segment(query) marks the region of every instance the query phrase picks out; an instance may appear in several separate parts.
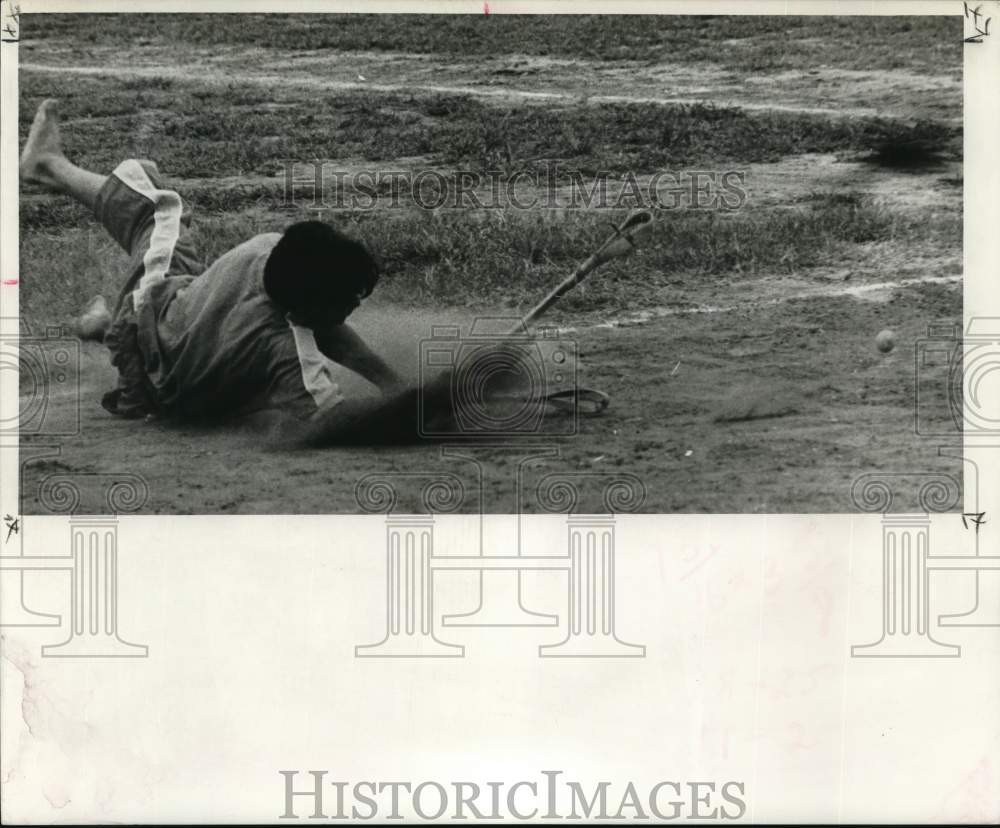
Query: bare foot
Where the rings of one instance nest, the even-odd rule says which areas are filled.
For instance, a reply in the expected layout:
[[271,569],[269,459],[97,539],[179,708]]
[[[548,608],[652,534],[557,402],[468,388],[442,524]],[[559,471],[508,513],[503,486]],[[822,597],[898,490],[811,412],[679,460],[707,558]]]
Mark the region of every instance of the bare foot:
[[77,334],[83,340],[103,341],[104,336],[111,324],[111,318],[104,296],[97,295],[88,305],[77,321]]
[[54,186],[53,166],[67,160],[62,150],[59,127],[58,104],[55,99],[46,99],[40,105],[33,122],[20,161],[20,176],[23,181],[49,186]]

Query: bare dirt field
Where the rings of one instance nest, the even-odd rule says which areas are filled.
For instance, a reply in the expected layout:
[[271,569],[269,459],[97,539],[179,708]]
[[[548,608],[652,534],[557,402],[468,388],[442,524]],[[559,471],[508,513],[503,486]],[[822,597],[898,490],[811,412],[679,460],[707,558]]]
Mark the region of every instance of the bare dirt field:
[[[518,316],[585,257],[631,204],[623,194],[631,177],[642,188],[662,170],[739,173],[744,195],[731,210],[680,205],[656,210],[656,231],[646,248],[596,273],[545,318],[576,350],[579,384],[610,395],[605,414],[475,451],[483,473],[480,493],[473,464],[442,455],[443,444],[281,450],[262,427],[121,421],[104,412],[98,401],[115,380],[103,346],[83,343],[73,380],[48,398],[47,421],[22,437],[23,511],[50,511],[46,491],[62,476],[92,476],[97,488],[121,473],[139,475],[149,489],[143,511],[159,513],[314,513],[359,511],[354,489],[367,474],[410,473],[395,510],[423,512],[422,477],[449,471],[470,482],[461,511],[540,511],[533,497],[514,498],[520,458],[542,454],[521,469],[528,492],[549,472],[574,473],[583,485],[579,511],[606,511],[600,474],[632,475],[642,482],[644,512],[837,512],[851,510],[851,481],[871,471],[941,471],[960,476],[959,461],[937,455],[937,443],[915,433],[916,382],[946,385],[947,371],[917,376],[915,354],[929,326],[961,323],[961,30],[955,20],[859,19],[828,26],[807,19],[624,24],[595,45],[593,23],[581,20],[550,31],[526,18],[498,20],[487,49],[470,19],[398,30],[364,16],[336,31],[292,18],[233,29],[193,30],[191,21],[169,16],[159,25],[92,16],[27,18],[21,48],[21,130],[42,97],[62,98],[68,152],[80,164],[106,172],[124,157],[153,158],[194,212],[194,227],[207,261],[255,233],[318,214],[364,239],[381,258],[386,279],[351,323],[415,382],[419,375],[419,343],[438,324],[469,325],[476,316]],[[21,198],[21,330],[37,337],[69,320],[93,294],[114,298],[124,259],[81,208],[27,187]],[[422,210],[412,193],[356,211],[286,188],[289,165],[315,163],[337,170],[403,170],[527,172],[515,186],[523,202],[541,190],[534,175],[559,163],[551,188],[561,206]],[[608,204],[566,206],[575,188],[606,177]],[[898,344],[889,354],[876,350],[875,336],[892,329]],[[948,406],[919,413],[947,431]],[[375,393],[360,380],[345,379],[350,394]],[[731,45],[724,57],[705,44],[720,36]],[[96,496],[86,510],[107,509]]]

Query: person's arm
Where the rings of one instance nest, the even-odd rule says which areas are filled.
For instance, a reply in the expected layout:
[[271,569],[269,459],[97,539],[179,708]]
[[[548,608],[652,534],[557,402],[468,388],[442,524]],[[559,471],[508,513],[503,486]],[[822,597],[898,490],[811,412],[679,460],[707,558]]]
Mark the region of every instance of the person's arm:
[[368,346],[360,336],[346,324],[342,324],[321,330],[314,330],[315,341],[320,351],[330,359],[357,373],[374,384],[386,394],[394,393],[404,389],[408,386],[401,376]]
[[427,439],[426,434],[447,431],[446,419],[452,416],[454,407],[450,371],[432,380],[421,388],[411,388],[380,398],[365,397],[343,400],[334,406],[317,411],[307,422],[294,424],[283,436],[290,442],[302,446],[319,447],[333,445],[385,445],[417,443]]

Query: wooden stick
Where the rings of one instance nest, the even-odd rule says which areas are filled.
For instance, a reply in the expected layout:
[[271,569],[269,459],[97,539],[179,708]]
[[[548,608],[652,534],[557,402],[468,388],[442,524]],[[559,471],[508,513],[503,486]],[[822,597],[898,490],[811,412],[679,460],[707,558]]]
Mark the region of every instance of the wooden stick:
[[626,256],[636,247],[636,239],[645,234],[652,226],[653,216],[649,211],[638,211],[629,216],[621,225],[615,227],[614,231],[591,256],[578,266],[576,270],[551,291],[509,331],[508,336],[513,336],[525,331],[565,294],[578,284],[595,269],[609,260]]

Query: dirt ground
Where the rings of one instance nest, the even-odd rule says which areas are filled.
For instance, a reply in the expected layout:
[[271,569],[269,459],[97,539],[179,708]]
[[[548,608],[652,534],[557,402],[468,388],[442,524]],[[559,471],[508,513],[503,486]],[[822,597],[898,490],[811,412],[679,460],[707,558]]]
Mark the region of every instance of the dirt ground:
[[[962,322],[960,249],[872,242],[858,245],[853,256],[804,270],[790,265],[748,278],[743,274],[678,277],[667,284],[634,285],[627,306],[580,310],[559,307],[549,319],[576,345],[580,385],[602,390],[612,402],[603,416],[579,419],[577,432],[461,449],[480,460],[483,508],[488,512],[542,511],[536,488],[547,473],[566,473],[582,485],[577,511],[608,511],[602,475],[632,475],[644,488],[640,512],[849,512],[851,483],[864,473],[941,471],[960,477],[960,462],[937,454],[937,442],[914,434],[916,352],[930,325]],[[425,54],[360,52],[275,55],[264,49],[188,47],[183,64],[157,43],[127,51],[55,41],[22,48],[22,77],[182,79],[194,73],[222,84],[264,84],[277,98],[284,87],[422,94],[461,93],[520,107],[555,101],[711,102],[758,110],[961,122],[961,74],[815,67],[745,76],[711,64],[602,62],[505,55],[462,63]],[[93,479],[87,511],[108,510],[97,490],[122,473],[139,475],[149,490],[142,511],[153,513],[357,513],[356,485],[368,474],[405,474],[395,512],[424,512],[423,485],[437,473],[456,474],[467,487],[460,512],[479,509],[475,464],[445,455],[446,444],[278,451],[259,427],[198,427],[114,419],[99,407],[100,394],[114,385],[114,375],[102,346],[85,343],[80,351],[80,395],[51,396],[49,416],[72,420],[79,405],[80,431],[66,438],[22,437],[22,510],[28,515],[52,510],[40,493],[63,477]],[[911,220],[961,214],[961,164],[952,163],[915,171],[876,168],[830,154],[809,154],[749,166],[750,209],[788,210],[817,191],[862,193],[893,214]],[[427,334],[427,320],[469,322],[468,308],[416,309],[376,302],[358,312],[354,326],[412,377],[416,372],[418,340]],[[896,349],[879,353],[874,338],[883,328],[895,332]],[[360,381],[347,385],[352,394],[371,393]],[[946,424],[947,411],[922,414]],[[519,463],[539,454],[525,466],[517,489]]]
[[[906,288],[816,300],[796,299],[711,313],[680,313],[633,324],[581,326],[564,334],[580,349],[579,383],[608,393],[612,403],[603,416],[577,419],[577,433],[560,437],[505,439],[503,448],[477,447],[473,454],[481,459],[487,512],[543,511],[534,487],[546,473],[634,474],[644,489],[642,512],[849,512],[851,483],[863,473],[877,471],[958,471],[955,461],[940,457],[927,439],[914,433],[914,350],[929,320],[954,317],[954,289],[945,286],[934,292]],[[477,509],[475,465],[443,455],[451,440],[439,445],[286,451],[268,447],[265,434],[254,429],[184,427],[160,422],[123,422],[106,414],[97,403],[101,392],[112,386],[114,376],[101,346],[87,344],[82,353],[81,431],[54,456],[24,465],[25,513],[48,510],[37,495],[48,479],[83,473],[107,485],[120,472],[139,472],[149,489],[148,511],[158,513],[316,513],[360,511],[354,488],[361,479],[373,473],[409,473],[414,480],[401,483],[396,512],[422,512],[421,488],[439,473],[457,474],[470,494],[461,510]],[[605,511],[602,480],[582,478],[580,511]],[[361,314],[356,328],[378,344],[388,309]],[[515,504],[515,470],[520,459],[554,448],[558,454],[530,462],[520,505]],[[896,332],[899,344],[889,355],[876,350],[872,333],[886,327]],[[102,512],[100,495],[90,493],[90,508]],[[397,340],[397,364],[406,365],[401,345]],[[28,440],[22,452],[47,440]]]

